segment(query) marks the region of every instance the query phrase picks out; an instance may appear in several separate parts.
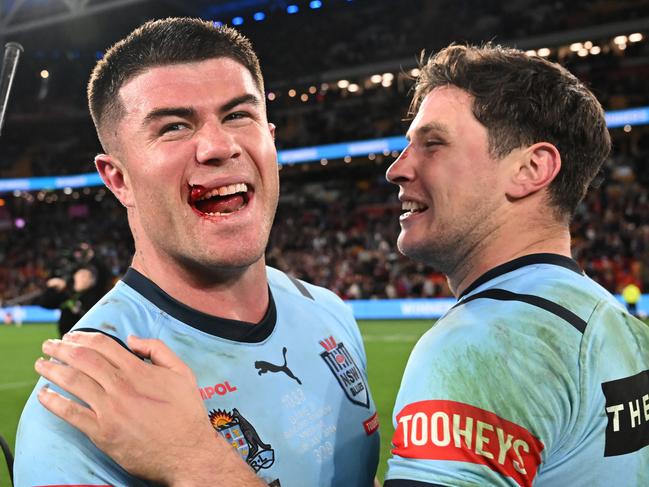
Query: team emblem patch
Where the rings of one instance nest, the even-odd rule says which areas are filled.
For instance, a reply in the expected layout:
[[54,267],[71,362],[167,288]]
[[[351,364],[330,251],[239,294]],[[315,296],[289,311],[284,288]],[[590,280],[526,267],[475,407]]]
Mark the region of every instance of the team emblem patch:
[[363,376],[360,370],[355,363],[351,355],[346,349],[343,343],[337,343],[334,338],[331,336],[319,342],[325,350],[320,355],[333,373],[349,400],[353,403],[369,409],[369,398],[368,389]]
[[209,417],[212,425],[218,433],[220,433],[239,453],[244,460],[257,472],[261,469],[269,468],[274,462],[274,451],[270,445],[263,442],[254,428],[239,412],[235,407],[231,413],[223,410],[210,410]]

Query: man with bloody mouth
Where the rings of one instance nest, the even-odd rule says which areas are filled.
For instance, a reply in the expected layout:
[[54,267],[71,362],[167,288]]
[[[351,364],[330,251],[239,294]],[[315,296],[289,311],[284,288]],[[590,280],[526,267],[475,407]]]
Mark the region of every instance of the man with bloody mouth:
[[[60,361],[39,360],[36,369],[49,379],[40,381],[27,403],[19,424],[15,469],[16,485],[145,485],[149,482],[189,485],[264,485],[287,487],[343,485],[367,487],[372,485],[378,459],[378,422],[365,371],[366,361],[360,334],[349,308],[331,292],[302,282],[265,265],[264,253],[278,201],[279,183],[273,125],[266,120],[263,82],[257,59],[247,39],[231,29],[196,19],[169,19],[147,23],[113,46],[94,69],[88,88],[89,105],[105,154],[96,156],[97,171],[127,211],[136,251],[126,276],[73,328],[94,333],[71,333],[64,342],[49,340],[42,349]],[[121,447],[114,433],[122,421],[148,425],[148,432],[132,433],[146,444],[155,436],[158,452],[143,458],[138,448]],[[199,396],[204,404],[191,415],[182,414],[172,400],[191,403]],[[178,427],[193,434],[189,443],[171,433]],[[155,419],[140,403],[141,399],[157,407]],[[85,405],[57,393],[61,385]],[[255,364],[266,363],[271,373],[259,374]],[[119,449],[114,462],[101,451]],[[144,458],[165,466],[164,472],[155,465],[142,466]],[[129,347],[135,354],[121,354],[122,346]],[[186,454],[199,444],[200,454]],[[55,415],[67,417],[73,427]]]

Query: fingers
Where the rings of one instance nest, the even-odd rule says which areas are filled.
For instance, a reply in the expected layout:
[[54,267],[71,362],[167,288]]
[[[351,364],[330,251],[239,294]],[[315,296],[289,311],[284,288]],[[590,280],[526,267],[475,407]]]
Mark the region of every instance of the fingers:
[[42,405],[51,412],[60,418],[69,423],[87,435],[92,436],[97,427],[96,418],[95,414],[89,409],[67,398],[45,386],[38,393],[38,398]]
[[80,376],[84,375],[93,379],[96,384],[104,389],[108,389],[108,385],[115,378],[118,367],[101,353],[95,350],[73,342],[60,340],[46,340],[42,346],[43,352],[53,358],[71,366],[64,366],[50,362],[39,364],[56,374],[56,378],[60,380],[70,379],[71,384],[57,384],[73,393],[68,387],[74,385],[74,380],[79,380]]
[[171,350],[160,340],[156,339],[144,339],[130,334],[127,341],[130,348],[137,354],[143,357],[150,359],[153,364],[176,371],[181,373],[185,373],[189,370],[185,363]]
[[134,366],[141,363],[137,356],[128,349],[125,344],[116,338],[100,332],[78,331],[73,330],[63,337],[63,343],[73,343],[92,350],[100,354],[109,362],[118,368],[126,368]]
[[48,361],[40,358],[35,362],[35,368],[38,373],[46,379],[67,391],[92,407],[96,405],[97,401],[105,391],[99,383],[87,375],[72,367],[52,361]]

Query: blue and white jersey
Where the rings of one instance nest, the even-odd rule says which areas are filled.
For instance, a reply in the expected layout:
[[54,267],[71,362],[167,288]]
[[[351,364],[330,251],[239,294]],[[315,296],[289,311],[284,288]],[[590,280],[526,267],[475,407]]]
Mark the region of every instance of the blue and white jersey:
[[[268,313],[257,325],[219,318],[196,311],[175,300],[133,268],[74,328],[94,329],[111,335],[125,342],[128,335],[161,339],[193,370],[213,426],[269,485],[285,487],[350,486],[371,487],[376,469],[379,451],[378,421],[375,406],[368,388],[365,354],[360,334],[350,309],[330,291],[298,281],[275,269],[267,268],[271,300]],[[40,406],[35,392],[47,383],[42,378],[28,401],[19,424],[16,448],[15,479],[17,487],[53,485],[93,485],[142,486],[148,484],[131,476],[94,446],[86,436]]]
[[409,359],[394,409],[393,457],[389,462],[386,487],[466,486],[551,487],[628,487],[649,486],[649,327],[628,314],[609,293],[584,275],[574,260],[552,254],[534,254],[517,259],[487,272],[466,290],[457,304],[420,339]]

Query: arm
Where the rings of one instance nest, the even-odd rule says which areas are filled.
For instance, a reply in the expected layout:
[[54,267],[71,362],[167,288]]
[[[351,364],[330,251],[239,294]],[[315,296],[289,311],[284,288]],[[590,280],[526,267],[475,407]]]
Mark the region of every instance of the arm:
[[220,485],[226,487],[259,487],[265,485],[224,439],[213,430],[201,400],[192,371],[170,350],[158,340],[129,337],[129,345],[136,354],[149,359],[150,363],[141,360],[110,338],[98,333],[75,332],[67,335],[64,340],[49,340],[44,343],[43,351],[64,364],[38,359],[36,369],[41,375],[74,395],[89,406],[85,407],[47,388],[40,389],[38,398],[46,408],[87,435],[97,447],[110,456],[131,474],[152,481],[176,487],[185,487],[203,485]]

